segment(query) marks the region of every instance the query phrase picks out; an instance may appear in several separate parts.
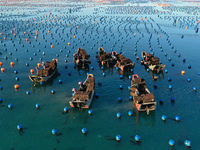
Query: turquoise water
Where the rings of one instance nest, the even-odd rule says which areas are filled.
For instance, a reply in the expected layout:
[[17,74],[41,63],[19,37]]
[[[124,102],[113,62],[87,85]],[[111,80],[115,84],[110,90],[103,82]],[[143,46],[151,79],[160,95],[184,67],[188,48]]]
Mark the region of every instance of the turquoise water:
[[[163,150],[174,149],[167,143],[172,138],[175,142],[175,150],[189,149],[184,146],[185,139],[191,140],[192,145],[190,149],[196,150],[199,149],[199,121],[200,117],[199,110],[200,101],[199,92],[199,57],[200,37],[199,33],[195,33],[195,22],[191,23],[192,17],[200,21],[199,15],[190,16],[181,12],[173,14],[168,13],[164,14],[144,13],[111,13],[111,9],[117,6],[104,6],[100,8],[96,5],[95,10],[93,7],[77,9],[73,9],[72,14],[69,14],[68,9],[61,9],[57,7],[53,7],[42,10],[35,8],[20,8],[19,12],[8,7],[2,7],[1,23],[0,50],[0,61],[3,64],[1,68],[5,68],[5,73],[0,73],[0,85],[3,89],[0,92],[0,96],[3,100],[0,115],[1,119],[0,126],[1,135],[0,148],[4,150],[33,149],[57,150],[66,149],[72,150],[81,149],[127,149],[150,150]],[[128,77],[134,73],[146,79],[148,89],[154,93],[157,104],[157,109],[148,115],[144,112],[137,112],[134,108],[132,101],[129,100],[129,93],[128,86],[132,85]],[[99,93],[99,97],[94,99],[90,109],[94,110],[92,116],[88,114],[88,109],[70,109],[69,101],[72,99],[72,88],[78,88],[78,82],[86,80],[87,72],[94,74],[96,83],[95,92]],[[121,52],[127,57],[136,63],[134,72],[126,72],[122,73],[114,68],[109,68],[102,70],[96,59],[96,52],[101,45],[108,52],[114,51]],[[35,69],[37,63],[50,60],[53,58],[58,59],[58,71],[61,75],[56,77],[54,80],[44,84],[34,86],[28,77],[30,74],[30,69]],[[152,34],[151,43],[155,56],[159,57],[162,63],[166,65],[167,73],[160,74],[157,81],[153,80],[151,73],[147,72],[140,63],[142,51],[150,52],[149,42],[150,34]],[[79,70],[74,67],[73,54],[80,47],[84,48],[90,56],[90,67],[94,67],[94,70]],[[186,19],[182,21],[181,28],[178,23],[174,26],[173,16],[181,17],[182,15],[186,15]],[[137,134],[141,136],[141,145],[135,144],[131,142]],[[112,139],[119,134],[122,138],[120,143]],[[19,132],[17,129],[17,124],[23,124],[24,130]],[[57,136],[50,133],[54,127],[58,130]],[[179,122],[172,120],[177,114],[182,120]],[[71,112],[62,114],[64,107],[68,107]],[[87,136],[81,133],[81,128],[87,128]],[[166,115],[168,119],[164,123],[161,119],[161,115]],[[140,17],[147,18],[146,24],[147,30]],[[35,103],[40,103],[41,107],[38,111],[35,107]],[[134,112],[134,117],[127,116],[130,110]],[[15,92],[14,85],[19,84],[19,90]],[[7,108],[7,104],[14,104],[12,109]],[[122,115],[119,120],[116,116],[118,111]],[[123,97],[122,103],[118,102],[118,97]],[[165,101],[162,105],[158,102],[161,98]],[[36,30],[39,32],[37,40],[35,40]],[[175,97],[175,103],[171,102],[171,97]],[[184,76],[180,75],[182,70],[186,72]],[[142,11],[147,7],[137,7]],[[162,9],[161,7],[154,7],[153,10]],[[14,67],[10,67],[10,62],[14,62]],[[118,89],[120,85],[123,85],[123,90]],[[124,78],[120,79],[120,74],[124,74]],[[98,86],[97,82],[102,82],[102,86]],[[170,84],[174,87],[171,89],[167,88]],[[51,23],[50,19],[46,22],[47,18],[53,18]],[[18,70],[18,74],[14,74],[14,70]],[[59,84],[59,80],[63,80],[63,84]],[[197,91],[193,91],[193,87],[197,87]],[[27,95],[26,91],[30,91],[31,95]],[[105,78],[101,73],[106,72]],[[172,82],[167,81],[171,76]],[[55,94],[50,93],[54,88]],[[185,28],[189,22],[189,29]],[[153,84],[159,86],[155,89]],[[140,60],[135,60],[138,55]],[[19,81],[14,80],[19,76]],[[159,44],[157,40],[160,34]],[[187,67],[191,64],[191,70]],[[183,59],[187,60],[183,64]],[[174,68],[170,65],[174,63]],[[191,82],[186,81],[190,78]],[[162,46],[163,52],[161,50],[160,46]],[[70,41],[71,45],[67,46]],[[21,13],[25,13],[24,17]],[[12,34],[16,33],[16,37]],[[180,37],[184,34],[184,38]],[[167,36],[170,41],[168,43]],[[54,48],[50,47],[54,44]],[[177,54],[181,54],[179,58]],[[67,64],[64,60],[68,60]],[[29,62],[29,66],[25,65]],[[71,72],[71,76],[67,75]],[[7,36],[6,40],[3,39]]]

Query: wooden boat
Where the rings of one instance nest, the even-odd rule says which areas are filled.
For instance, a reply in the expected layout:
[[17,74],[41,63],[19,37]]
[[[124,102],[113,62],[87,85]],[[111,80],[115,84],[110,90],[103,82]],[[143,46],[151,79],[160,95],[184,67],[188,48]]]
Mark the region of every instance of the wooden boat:
[[133,102],[135,106],[138,111],[147,111],[147,114],[149,114],[149,111],[155,110],[156,108],[157,103],[154,100],[154,94],[149,91],[146,85],[146,83],[144,79],[139,77],[136,73],[135,75],[132,76],[132,78],[130,90],[130,94],[133,98]]
[[142,59],[141,64],[144,64],[145,66],[146,67],[153,71],[157,72],[158,73],[164,70],[164,69],[166,65],[161,64],[159,58],[155,57],[154,57],[152,53],[147,54],[144,50],[142,53]]
[[88,66],[90,62],[89,59],[90,55],[87,54],[86,50],[82,49],[83,48],[78,48],[77,52],[73,55],[73,58],[76,65],[82,67],[83,69]]
[[127,71],[133,69],[135,65],[135,63],[132,63],[132,59],[131,61],[128,57],[127,59],[123,54],[118,54],[115,52],[114,56],[115,56],[117,61],[115,65],[115,67],[119,67],[118,68],[122,70],[120,71]]
[[116,61],[115,61],[111,55],[111,53],[110,52],[106,53],[104,49],[102,48],[104,47],[100,47],[99,50],[98,59],[100,63],[102,66],[106,66],[109,67],[114,65]]
[[39,82],[46,82],[54,76],[57,72],[57,59],[52,59],[52,61],[50,62],[47,61],[43,67],[45,68],[41,69],[38,69],[36,66],[37,74],[35,75],[30,75],[29,77],[31,81],[36,83]]
[[81,108],[89,108],[91,103],[94,96],[95,86],[95,80],[93,74],[89,74],[87,77],[87,78],[77,91],[74,89],[73,88],[74,93],[72,101],[71,101],[68,103],[72,106],[70,107]]

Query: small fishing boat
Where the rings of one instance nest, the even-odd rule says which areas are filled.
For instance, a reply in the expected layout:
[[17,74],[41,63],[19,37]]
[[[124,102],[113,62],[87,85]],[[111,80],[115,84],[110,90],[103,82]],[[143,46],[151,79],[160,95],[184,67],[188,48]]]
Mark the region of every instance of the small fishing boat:
[[156,109],[156,104],[157,104],[154,99],[154,94],[149,91],[146,85],[146,83],[144,79],[139,77],[137,74],[134,75],[132,77],[130,90],[130,94],[133,98],[133,102],[135,106],[138,111],[146,111],[148,115],[150,113],[148,112]]
[[128,57],[127,59],[123,54],[118,54],[115,52],[116,53],[112,56],[115,57],[117,61],[115,65],[115,67],[117,67],[122,71],[128,71],[134,68],[135,64],[136,63],[132,63],[132,59],[131,61]]
[[89,60],[90,55],[87,54],[86,50],[82,49],[83,48],[78,48],[77,52],[73,55],[73,58],[76,65],[82,67],[83,70],[84,68],[89,66],[90,61]]
[[101,65],[103,66],[107,66],[108,67],[114,65],[116,61],[114,60],[110,52],[106,53],[104,49],[102,48],[104,47],[100,47],[99,50],[98,59]]
[[153,71],[158,73],[164,70],[164,69],[166,65],[161,64],[159,58],[157,57],[153,57],[155,56],[151,53],[147,54],[144,50],[142,53],[142,59],[141,64],[144,64],[145,67],[148,68]]
[[85,83],[80,83],[79,81],[80,86],[78,90],[73,89],[74,92],[72,101],[71,101],[68,103],[72,106],[70,107],[81,108],[89,108],[91,103],[94,96],[95,86],[95,80],[93,74],[89,74],[87,77],[87,79],[83,82]]
[[55,74],[56,76],[57,70],[57,59],[52,59],[52,61],[50,62],[47,61],[44,65],[43,63],[43,69],[38,69],[36,66],[37,74],[35,75],[29,75],[29,77],[31,81],[36,83],[39,82],[46,82],[51,79]]

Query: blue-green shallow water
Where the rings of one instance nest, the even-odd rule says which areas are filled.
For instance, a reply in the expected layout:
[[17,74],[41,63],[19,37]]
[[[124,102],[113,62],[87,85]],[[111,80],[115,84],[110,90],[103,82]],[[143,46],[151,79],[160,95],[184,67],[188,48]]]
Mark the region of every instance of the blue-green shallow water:
[[[0,128],[1,134],[0,149],[7,150],[13,149],[17,150],[26,149],[43,149],[47,150],[54,149],[67,149],[72,150],[83,149],[127,149],[150,150],[168,150],[172,149],[167,142],[172,138],[175,142],[175,150],[187,149],[184,145],[184,140],[189,139],[192,144],[191,149],[195,150],[199,149],[199,129],[200,119],[199,108],[200,104],[199,89],[199,61],[200,34],[194,32],[194,26],[185,30],[185,27],[173,26],[173,20],[166,19],[162,19],[155,14],[150,15],[144,14],[129,15],[125,13],[123,14],[109,14],[99,13],[98,16],[92,14],[95,10],[92,8],[82,8],[80,12],[75,12],[72,14],[68,14],[68,10],[62,10],[56,19],[54,13],[59,14],[57,9],[51,8],[52,16],[57,21],[52,23],[41,23],[51,16],[43,14],[50,14],[49,10],[37,13],[28,11],[25,16],[20,15],[15,18],[8,11],[4,10],[7,14],[1,17],[1,32],[4,34],[0,36],[1,43],[0,48],[0,60],[3,64],[1,68],[5,68],[5,73],[0,73],[0,84],[3,88],[0,92],[0,97],[4,102],[0,104],[6,106],[0,108]],[[96,83],[95,92],[100,94],[99,98],[94,98],[91,108],[94,111],[92,117],[87,113],[88,109],[71,109],[69,113],[63,114],[63,108],[66,107],[70,108],[69,102],[71,98],[73,87],[78,88],[78,82],[85,80],[87,71],[80,71],[74,69],[73,54],[80,47],[85,48],[90,56],[91,63],[90,67],[94,66],[94,70],[88,70],[94,75]],[[128,87],[131,84],[128,76],[135,73],[144,78],[150,91],[154,93],[157,104],[157,110],[148,114],[141,112],[137,112],[134,108],[133,104],[129,99],[129,92]],[[120,79],[121,72],[113,68],[101,70],[95,56],[99,46],[103,46],[106,51],[116,50],[119,54],[120,50],[125,56],[130,58],[136,64],[133,72],[124,72],[124,79]],[[48,61],[54,58],[58,58],[58,71],[62,74],[51,81],[42,85],[33,86],[28,77],[30,74],[30,69],[34,69],[39,62]],[[150,52],[149,43],[149,35],[140,16],[149,18],[146,23],[148,30],[152,34],[151,45],[156,56],[160,58],[161,62],[166,65],[168,72],[158,75],[158,80],[154,81],[150,73],[146,71],[140,63],[142,51]],[[169,118],[173,118],[178,114],[181,119],[180,123],[169,119],[164,123],[161,119],[161,115],[165,115]],[[141,138],[141,145],[133,144],[128,140],[134,140],[134,136],[138,134]],[[114,138],[119,133],[122,137],[121,143],[114,140],[106,140]],[[16,128],[18,124],[23,124],[24,129],[21,133]],[[167,41],[167,35],[160,31],[156,24],[158,24],[162,30],[168,34],[171,45]],[[57,129],[60,136],[56,136],[51,134],[53,128]],[[83,135],[80,130],[85,127],[88,131],[87,135]],[[128,117],[128,110],[134,111],[134,116]],[[35,103],[40,103],[41,107],[38,111],[35,107]],[[38,30],[39,34],[37,40],[35,40],[35,30]],[[116,117],[117,111],[121,113],[121,120]],[[19,84],[19,90],[15,92],[14,85]],[[8,109],[7,104],[13,104],[13,109]],[[161,34],[160,45],[158,45],[157,38]],[[158,104],[160,99],[164,99],[163,105]],[[9,65],[12,60],[15,64],[13,68]],[[180,74],[183,69],[187,73],[183,76]],[[123,98],[121,103],[118,102],[118,96]],[[175,97],[175,102],[171,103],[171,97]],[[123,85],[123,90],[119,90],[119,85]],[[193,86],[197,87],[197,92],[193,91]],[[55,90],[55,95],[49,92],[53,89]],[[17,33],[15,38],[10,31]],[[58,83],[59,79],[63,80],[63,84]],[[172,90],[167,87],[170,85],[174,86]],[[102,86],[98,86],[98,81],[102,82]],[[31,91],[30,95],[26,95],[26,91]],[[18,70],[18,74],[14,74],[14,70]],[[170,63],[176,63],[173,68]],[[154,89],[154,84],[157,84],[157,89]],[[162,44],[163,52],[159,49]],[[171,82],[168,81],[168,77],[172,78]],[[188,65],[192,65],[191,69],[188,69]],[[8,39],[3,40],[6,34]],[[92,16],[79,16],[84,14]],[[26,42],[27,37],[31,43]],[[67,46],[69,41],[72,46]],[[135,60],[138,55],[140,60]],[[106,71],[106,76],[101,75]],[[19,76],[19,81],[14,80]],[[191,77],[191,82],[186,81]],[[183,64],[183,58],[187,60]],[[29,22],[25,22],[24,19],[29,20]],[[154,28],[158,33],[154,33]],[[133,33],[138,33],[135,37]],[[45,56],[41,55],[45,51]],[[34,60],[29,60],[31,56]],[[68,77],[68,73],[73,74]],[[54,48],[49,47],[53,44]],[[8,59],[3,58],[7,55]],[[171,61],[167,60],[170,56]],[[21,43],[18,42],[21,37]],[[152,22],[153,28],[150,27]],[[26,30],[27,34],[23,35]],[[70,28],[67,24],[71,24]],[[184,34],[184,38],[180,37]],[[137,44],[137,52],[135,50]],[[174,49],[170,48],[174,45]],[[62,48],[63,52],[59,52]],[[12,51],[12,55],[8,54]],[[55,56],[59,53],[59,57]],[[180,58],[177,54],[181,54]],[[18,61],[14,60],[18,57]],[[29,66],[25,65],[29,62]]]

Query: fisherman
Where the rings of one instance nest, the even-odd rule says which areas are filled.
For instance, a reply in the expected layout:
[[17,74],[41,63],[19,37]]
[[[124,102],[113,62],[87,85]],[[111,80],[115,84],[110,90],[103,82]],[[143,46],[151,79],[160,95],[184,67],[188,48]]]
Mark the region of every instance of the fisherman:
[[79,87],[80,91],[86,91],[87,86],[85,85],[81,82],[80,85],[80,89]]

